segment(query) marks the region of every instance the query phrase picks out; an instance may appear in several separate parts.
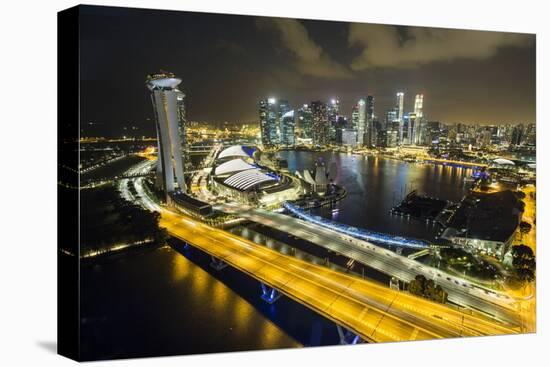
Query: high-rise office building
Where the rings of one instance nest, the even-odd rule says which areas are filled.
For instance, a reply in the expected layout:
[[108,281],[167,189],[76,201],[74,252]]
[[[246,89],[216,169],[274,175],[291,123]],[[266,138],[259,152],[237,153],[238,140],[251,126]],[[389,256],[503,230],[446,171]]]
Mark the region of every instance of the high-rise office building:
[[339,101],[336,97],[329,102],[327,107],[329,126],[329,142],[332,144],[336,143],[336,138],[338,126],[337,127],[338,122],[339,112]]
[[392,130],[399,127],[398,122],[399,122],[398,117],[398,112],[396,108],[393,108],[386,111],[385,116],[383,128],[386,130]]
[[406,120],[407,124],[407,137],[404,141],[404,144],[412,145],[415,144],[415,138],[417,126],[416,127],[417,117],[415,113],[408,113],[405,120]]
[[359,124],[359,104],[355,104],[352,108],[351,121],[349,125],[348,124],[348,128],[356,130]]
[[399,91],[396,95],[396,105],[395,107],[397,111],[397,119],[399,122],[398,131],[399,129],[398,138],[398,144],[402,144],[403,140],[404,130],[404,116],[403,112],[404,108],[404,93]]
[[329,126],[327,105],[320,101],[314,101],[310,104],[312,112],[312,136],[313,144],[321,146],[327,145],[329,140]]
[[441,130],[441,124],[437,121],[429,121],[427,124],[427,131],[429,138],[428,137],[429,144],[439,144],[441,135],[442,135]]
[[370,147],[376,144],[376,134],[374,120],[375,119],[374,112],[374,100],[375,100],[373,95],[368,95],[366,101],[366,122],[365,131],[364,146]]
[[398,92],[396,95],[396,105],[395,107],[397,111],[397,119],[399,120],[403,120],[404,114],[404,93],[402,92]]
[[518,146],[522,144],[525,136],[525,127],[522,125],[517,125],[513,127],[511,136],[510,145],[513,146]]
[[312,139],[312,132],[313,118],[311,108],[308,104],[304,104],[298,111],[298,126],[299,134],[298,136],[303,139]]
[[339,115],[337,121],[337,129],[341,129],[348,128],[350,123],[348,120],[347,116]]
[[364,139],[366,131],[367,116],[366,115],[366,103],[365,99],[360,99],[357,104],[357,123],[356,127],[357,131],[358,146],[364,146]]
[[427,145],[429,144],[429,140],[427,120],[423,117],[417,117],[415,123],[414,144],[417,145]]
[[336,126],[336,142],[338,145],[342,145],[342,131],[349,128],[349,123],[347,117],[340,115],[339,115],[337,119]]
[[285,114],[291,110],[290,106],[287,100],[279,100],[276,102],[277,114],[277,120],[279,125],[279,129],[280,133],[282,129],[281,124],[282,126],[282,118]]
[[398,144],[398,135],[399,131],[397,130],[387,130],[386,135],[386,145],[384,146],[391,148],[396,147]]
[[378,139],[381,146],[390,147],[394,147],[398,144],[398,140],[401,123],[398,119],[398,108],[394,106],[394,108],[387,110],[385,114],[385,117],[381,126],[382,134]]
[[151,98],[155,117],[158,147],[157,172],[157,182],[160,183],[166,195],[167,203],[169,200],[169,194],[177,190],[185,191],[186,187],[184,177],[184,154],[186,150],[186,127],[185,114],[184,93],[179,90],[178,85],[183,81],[172,73],[162,72],[148,75],[146,81],[146,85],[151,93]]
[[260,101],[259,106],[260,125],[261,139],[263,145],[268,147],[273,146],[279,144],[280,140],[280,133],[279,118],[278,111],[277,102],[275,98],[268,98]]
[[375,115],[373,118],[373,132],[372,137],[373,145],[377,147],[381,147],[385,146],[386,142],[386,132],[384,120],[380,121],[380,119]]
[[294,110],[290,110],[281,116],[281,122],[280,126],[281,136],[281,145],[292,146],[295,144],[295,121]]
[[353,148],[357,147],[357,131],[354,129],[342,129],[341,132],[341,145],[343,146],[347,146]]
[[418,93],[415,97],[414,108],[414,120],[409,119],[413,127],[413,134],[409,142],[410,144],[419,145],[427,145],[427,121],[424,117],[423,112],[423,95]]
[[414,112],[417,118],[422,118],[423,116],[423,95],[421,94],[417,94],[415,97],[414,108]]

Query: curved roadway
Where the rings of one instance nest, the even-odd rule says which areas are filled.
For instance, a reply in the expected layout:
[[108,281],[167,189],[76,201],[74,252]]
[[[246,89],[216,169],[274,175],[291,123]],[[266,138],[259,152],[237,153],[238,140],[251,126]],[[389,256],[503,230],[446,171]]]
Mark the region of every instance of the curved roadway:
[[234,214],[254,222],[259,223],[290,234],[347,257],[389,275],[408,282],[414,279],[416,275],[421,274],[439,284],[448,292],[450,301],[457,304],[484,312],[497,319],[517,326],[521,324],[520,317],[515,300],[506,295],[486,290],[462,279],[449,274],[375,245],[331,230],[319,225],[282,214],[237,204],[220,204],[215,208],[225,212]]

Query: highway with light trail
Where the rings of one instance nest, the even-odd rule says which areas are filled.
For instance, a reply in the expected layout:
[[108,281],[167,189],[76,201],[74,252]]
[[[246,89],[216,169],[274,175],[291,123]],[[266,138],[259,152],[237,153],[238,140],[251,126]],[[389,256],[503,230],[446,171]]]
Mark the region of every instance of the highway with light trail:
[[[130,179],[138,195],[133,195],[128,191],[126,180],[121,181],[119,185],[122,196],[147,208],[161,213],[161,226],[166,228],[169,234],[184,241],[210,255],[245,273],[351,331],[366,341],[379,342],[429,339],[467,336],[496,335],[515,333],[519,332],[518,328],[510,327],[479,315],[469,315],[446,306],[402,292],[390,289],[374,282],[346,274],[283,254],[228,232],[208,226],[200,222],[160,206],[151,197],[142,177]],[[151,170],[154,162],[141,162],[130,170],[135,173]]]
[[515,325],[520,325],[519,315],[516,300],[502,293],[487,290],[466,280],[446,273],[442,271],[373,244],[331,230],[319,225],[281,214],[238,204],[218,204],[215,208],[244,218],[292,235],[354,260],[386,274],[407,282],[413,280],[415,276],[421,274],[441,285],[449,293],[449,300],[454,303],[488,313],[497,319]]
[[352,331],[365,340],[372,342],[381,342],[471,336],[510,334],[519,332],[518,328],[510,328],[483,317],[475,315],[469,315],[439,304],[382,286],[372,281],[362,279],[285,255],[261,245],[256,244],[231,233],[211,227],[173,212],[162,210],[160,225],[168,230],[169,234],[182,240],[260,281],[313,310],[323,316]]

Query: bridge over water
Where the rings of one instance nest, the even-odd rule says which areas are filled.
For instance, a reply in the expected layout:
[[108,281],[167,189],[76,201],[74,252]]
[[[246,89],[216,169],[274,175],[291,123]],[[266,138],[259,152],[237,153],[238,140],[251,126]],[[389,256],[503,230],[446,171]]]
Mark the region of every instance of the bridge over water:
[[515,301],[506,295],[485,288],[435,268],[430,267],[367,241],[355,238],[347,234],[338,232],[314,222],[310,222],[278,213],[236,204],[220,204],[214,208],[292,235],[331,251],[340,254],[383,273],[406,282],[413,280],[417,275],[421,274],[441,285],[449,294],[449,300],[456,304],[484,312],[504,322],[516,325],[521,323],[518,311],[514,306]]
[[374,282],[345,274],[323,266],[315,265],[291,256],[283,254],[223,230],[214,228],[185,216],[165,209],[154,202],[143,185],[144,178],[133,179],[137,193],[136,200],[148,209],[159,211],[161,215],[160,225],[167,229],[168,233],[212,256],[215,267],[221,270],[226,264],[260,281],[262,292],[262,298],[269,302],[275,301],[278,294],[284,295],[305,306],[338,325],[340,332],[342,326],[360,338],[370,342],[381,342],[517,333],[517,329],[505,326],[484,317],[462,313],[452,308],[385,287]]
[[231,233],[212,227],[167,211],[162,211],[160,226],[167,228],[169,234],[184,241],[214,257],[219,265],[221,261],[249,275],[274,291],[289,297],[357,335],[364,340],[371,342],[382,342],[517,333],[516,329],[506,327],[482,317],[462,313],[448,307],[398,291],[389,289],[373,282],[348,275],[323,266],[315,265],[256,244]]

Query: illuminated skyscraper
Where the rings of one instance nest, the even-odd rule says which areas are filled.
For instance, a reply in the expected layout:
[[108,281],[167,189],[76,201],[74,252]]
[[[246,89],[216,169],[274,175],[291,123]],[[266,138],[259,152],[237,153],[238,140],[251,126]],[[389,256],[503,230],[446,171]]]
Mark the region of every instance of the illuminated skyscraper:
[[398,144],[398,131],[396,130],[388,130],[386,133],[386,141],[385,146],[388,147],[392,148],[397,146]]
[[336,122],[336,144],[341,145],[342,143],[342,136],[343,130],[351,128],[350,127],[350,123],[346,117],[342,115],[339,115]]
[[298,124],[299,134],[300,138],[305,139],[312,139],[312,114],[311,107],[305,103],[298,111]]
[[354,149],[357,145],[357,131],[354,129],[342,129],[341,132],[341,145],[344,146],[348,146]]
[[403,140],[404,136],[404,117],[403,113],[404,105],[404,93],[399,91],[396,95],[396,101],[397,119],[399,122],[398,131],[399,129],[398,136],[398,144],[401,144]]
[[282,118],[285,114],[291,110],[291,109],[287,100],[278,100],[276,103],[277,114],[277,118],[279,126],[279,131],[281,134],[282,130]]
[[283,115],[282,114],[280,127],[281,133],[281,144],[288,146],[291,146],[295,144],[295,121],[294,110],[290,110]]
[[366,127],[367,120],[366,111],[366,103],[364,99],[360,99],[357,104],[357,123],[356,127],[357,131],[358,146],[363,146],[364,144],[364,139]]
[[427,122],[424,118],[423,113],[423,95],[418,93],[415,97],[414,108],[414,115],[413,113],[414,120],[410,119],[413,128],[412,132],[412,136],[410,136],[410,144],[420,145],[424,145],[426,143],[427,131]]
[[328,105],[328,109],[329,131],[329,142],[333,144],[336,143],[336,134],[338,126],[337,126],[339,114],[339,101],[337,98],[333,98]]
[[408,112],[406,122],[407,120],[407,138],[404,140],[404,144],[408,144],[411,145],[415,144],[415,138],[417,134],[417,115],[414,113],[409,113]]
[[392,130],[396,128],[398,128],[398,113],[397,109],[393,108],[386,111],[384,122],[384,126],[386,130]]
[[525,128],[523,125],[519,124],[519,125],[514,126],[512,132],[510,144],[512,146],[518,146],[522,144],[525,136]]
[[323,146],[328,144],[329,132],[329,127],[327,105],[320,101],[315,101],[310,104],[312,112],[312,134],[313,144]]
[[181,79],[168,72],[159,72],[159,73],[148,75],[146,80],[146,84],[151,93],[152,102],[156,123],[156,127],[158,146],[157,173],[157,178],[161,183],[166,195],[167,201],[169,201],[169,194],[173,192],[178,188],[183,191],[186,189],[184,177],[184,155],[186,144],[185,107],[184,103],[185,95],[177,87],[181,83]]
[[422,118],[423,116],[423,96],[422,94],[418,94],[415,96],[414,111],[414,112],[417,118]]
[[409,144],[409,114],[405,114],[403,117],[403,122],[401,126],[399,145],[405,145]]
[[276,100],[273,98],[269,98],[260,101],[259,106],[260,125],[261,139],[263,145],[267,147],[275,145],[279,143],[279,138],[280,134],[279,127]]
[[374,113],[374,96],[368,94],[366,102],[366,122],[365,131],[364,146],[370,147],[375,144],[376,136],[375,132],[374,119],[375,118]]
[[397,143],[397,139],[399,135],[399,129],[400,123],[398,119],[398,110],[395,106],[394,108],[387,110],[382,124],[381,129],[384,133],[379,139],[382,146],[391,147],[395,147]]
[[359,122],[359,105],[357,104],[355,104],[352,109],[351,120],[351,122],[348,128],[356,130],[358,126]]

